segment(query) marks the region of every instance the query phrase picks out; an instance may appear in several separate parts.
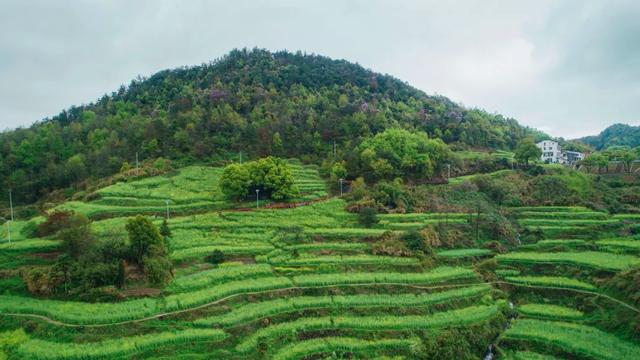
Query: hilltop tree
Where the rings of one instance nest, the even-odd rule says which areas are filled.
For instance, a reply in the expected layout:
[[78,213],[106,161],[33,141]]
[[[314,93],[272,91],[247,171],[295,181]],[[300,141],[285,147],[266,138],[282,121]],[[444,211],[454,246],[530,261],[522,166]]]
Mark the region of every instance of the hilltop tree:
[[538,147],[536,145],[533,138],[527,138],[519,142],[515,152],[515,159],[518,161],[527,165],[529,164],[529,160],[541,158],[542,154],[542,150]]

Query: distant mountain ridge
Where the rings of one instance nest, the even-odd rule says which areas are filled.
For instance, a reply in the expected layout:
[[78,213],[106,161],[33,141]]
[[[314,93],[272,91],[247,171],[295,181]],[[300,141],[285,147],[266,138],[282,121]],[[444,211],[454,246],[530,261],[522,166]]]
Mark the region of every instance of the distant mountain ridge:
[[635,147],[640,146],[640,126],[633,126],[631,125],[618,123],[610,126],[597,135],[575,139],[593,147],[597,150],[603,150],[612,146],[624,146]]

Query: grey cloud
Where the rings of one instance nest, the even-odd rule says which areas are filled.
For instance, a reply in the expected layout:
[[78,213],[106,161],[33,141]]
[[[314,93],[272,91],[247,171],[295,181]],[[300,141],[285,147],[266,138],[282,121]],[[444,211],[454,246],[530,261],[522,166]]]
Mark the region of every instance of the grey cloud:
[[380,72],[392,74],[429,93],[438,93],[470,106],[513,117],[525,124],[567,137],[595,133],[613,122],[637,123],[640,118],[638,110],[640,42],[634,41],[640,31],[640,6],[630,1],[462,1],[296,1],[292,0],[252,1],[75,1],[58,2],[9,0],[0,4],[0,129],[30,124],[70,106],[90,102],[141,75],[150,75],[162,69],[205,62],[221,56],[233,48],[258,46],[274,50],[301,50],[354,61]]

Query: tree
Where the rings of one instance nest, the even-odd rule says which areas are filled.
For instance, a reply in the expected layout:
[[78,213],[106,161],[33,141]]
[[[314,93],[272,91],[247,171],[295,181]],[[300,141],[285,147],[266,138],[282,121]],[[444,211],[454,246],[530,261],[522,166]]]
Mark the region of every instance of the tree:
[[212,253],[205,258],[206,261],[214,265],[217,265],[225,261],[225,255],[221,250],[217,249],[215,249]]
[[83,214],[73,214],[68,223],[67,227],[59,231],[58,238],[62,240],[63,247],[69,255],[76,259],[83,255],[87,254],[94,246],[96,242],[93,234],[91,230],[91,222]]
[[407,248],[413,251],[417,251],[425,249],[424,243],[424,239],[418,230],[413,230],[406,233],[402,238]]
[[219,182],[221,190],[226,197],[230,199],[237,200],[243,199],[247,196],[252,183],[249,171],[246,165],[238,164],[231,164],[226,166],[221,177]]
[[426,133],[420,131],[412,132],[403,129],[393,128],[377,134],[372,138],[364,140],[357,149],[363,170],[375,179],[393,179],[397,177],[407,177],[419,179],[431,177],[440,170],[451,155],[448,146],[439,139],[429,139]]
[[542,155],[542,150],[538,147],[536,145],[533,138],[527,138],[518,143],[515,153],[515,159],[518,161],[527,165],[529,164],[529,160],[534,159],[539,159]]
[[161,251],[164,249],[166,251],[163,239],[158,229],[148,218],[138,214],[136,217],[128,221],[125,227],[128,233],[131,252],[134,258],[137,262],[142,263],[145,256],[154,248]]
[[165,238],[166,241],[166,238],[171,237],[172,234],[167,222],[166,218],[164,218],[162,223],[159,232],[160,230],[160,234]]
[[368,207],[364,207],[359,211],[358,216],[358,223],[368,228],[369,228],[380,221],[379,220],[377,216],[377,212],[374,208]]
[[589,163],[591,163],[598,167],[598,173],[601,173],[603,168],[607,168],[609,163],[609,159],[606,155],[597,152],[590,155],[587,159],[589,159]]
[[262,196],[271,198],[275,200],[280,200],[290,198],[297,196],[298,192],[293,175],[289,166],[285,161],[274,157],[269,157],[247,162],[243,164],[233,164],[226,166],[220,180],[220,188],[227,198],[235,200],[241,200],[259,190]]

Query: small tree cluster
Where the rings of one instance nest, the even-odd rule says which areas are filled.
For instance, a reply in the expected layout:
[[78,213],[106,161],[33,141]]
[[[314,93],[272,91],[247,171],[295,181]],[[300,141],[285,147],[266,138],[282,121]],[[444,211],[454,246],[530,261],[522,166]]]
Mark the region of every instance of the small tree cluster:
[[281,159],[273,157],[269,157],[247,162],[243,164],[233,164],[226,166],[220,180],[220,186],[222,191],[227,198],[238,201],[246,198],[252,195],[257,190],[259,190],[260,195],[269,198],[276,200],[281,200],[291,198],[298,195],[298,190],[294,183],[294,178],[288,164]]
[[156,285],[162,285],[167,283],[173,278],[173,271],[171,262],[168,257],[168,252],[166,247],[165,240],[157,227],[146,217],[139,215],[134,218],[129,220],[126,226],[129,238],[131,254],[135,262],[143,266],[144,272],[150,282]]

